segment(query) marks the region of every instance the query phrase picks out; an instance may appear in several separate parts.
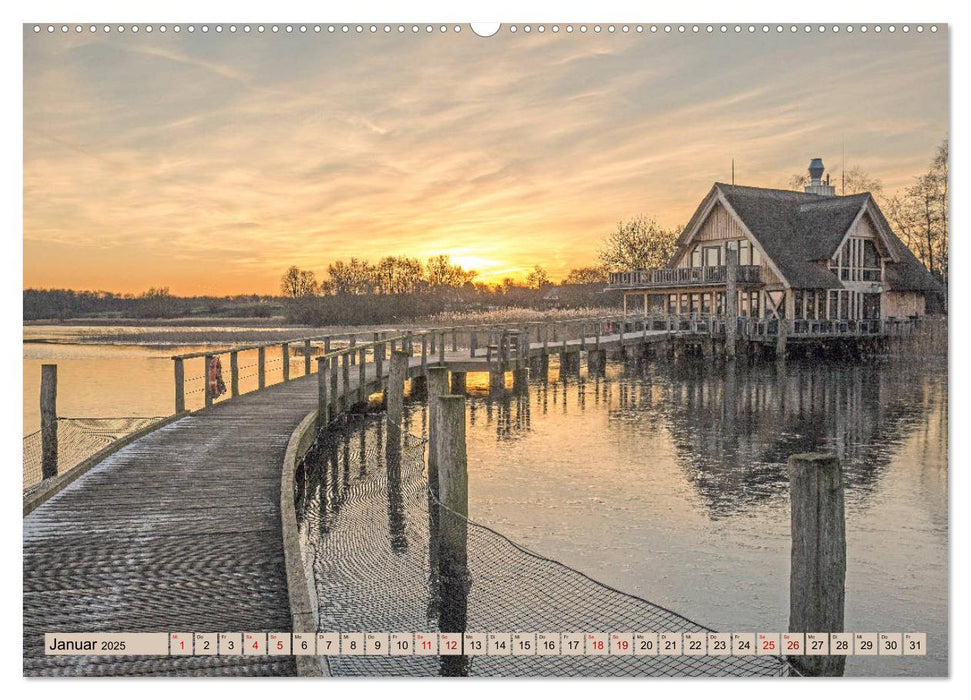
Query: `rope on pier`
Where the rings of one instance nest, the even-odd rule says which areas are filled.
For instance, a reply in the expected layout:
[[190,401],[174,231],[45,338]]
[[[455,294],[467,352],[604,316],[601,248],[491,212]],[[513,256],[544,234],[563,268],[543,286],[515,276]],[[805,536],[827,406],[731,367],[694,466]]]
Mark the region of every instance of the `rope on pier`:
[[[397,460],[387,448],[388,429],[384,420],[372,420],[320,434],[298,469],[294,493],[307,572],[317,590],[320,632],[367,632],[456,631],[455,620],[462,620],[467,632],[706,632],[711,630],[663,607],[609,587],[564,564],[532,552],[487,526],[468,520],[468,580],[464,586],[444,583],[430,565],[437,550],[430,536],[438,503],[428,488],[424,472],[425,440],[406,433]],[[509,676],[745,676],[786,675],[791,669],[780,657],[608,656],[338,656],[325,659],[332,676],[419,676],[442,675]]]
[[[119,417],[115,418],[58,418],[58,473],[62,474],[72,469],[89,457],[122,437],[147,427],[159,421],[163,417]],[[23,437],[23,491],[25,495],[42,484],[42,450],[41,431]]]

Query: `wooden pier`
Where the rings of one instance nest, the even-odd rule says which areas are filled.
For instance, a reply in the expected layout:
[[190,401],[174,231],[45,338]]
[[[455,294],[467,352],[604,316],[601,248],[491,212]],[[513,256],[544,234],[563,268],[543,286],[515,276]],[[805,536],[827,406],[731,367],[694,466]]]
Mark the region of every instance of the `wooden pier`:
[[[602,371],[607,353],[674,352],[677,347],[697,346],[707,354],[724,345],[724,319],[619,316],[551,322],[374,333],[372,341],[343,337],[300,338],[283,344],[283,382],[269,385],[266,373],[266,345],[222,349],[174,357],[176,419],[126,445],[69,482],[51,488],[27,507],[23,523],[24,591],[24,675],[294,675],[298,669],[293,656],[45,657],[42,637],[46,632],[293,631],[293,561],[287,562],[285,508],[281,508],[281,473],[293,434],[317,410],[318,424],[332,421],[386,386],[392,352],[407,352],[407,377],[422,380],[432,367],[446,367],[451,373],[450,392],[464,392],[466,372],[489,372],[491,389],[504,391],[506,372],[514,372],[514,385],[522,386],[528,370],[546,372],[552,355],[559,355],[562,371],[579,372],[583,353],[592,371]],[[213,356],[229,355],[229,388],[223,398],[211,395],[206,375],[204,409],[186,413],[186,369],[191,360],[202,359],[207,373]],[[258,352],[258,390],[241,394],[238,357],[244,351]],[[739,323],[740,355],[747,342],[777,345],[778,331]],[[823,328],[817,332],[867,342],[887,337],[886,328]],[[302,368],[291,369],[292,348],[301,348]],[[806,340],[812,332],[793,328],[784,337]]]

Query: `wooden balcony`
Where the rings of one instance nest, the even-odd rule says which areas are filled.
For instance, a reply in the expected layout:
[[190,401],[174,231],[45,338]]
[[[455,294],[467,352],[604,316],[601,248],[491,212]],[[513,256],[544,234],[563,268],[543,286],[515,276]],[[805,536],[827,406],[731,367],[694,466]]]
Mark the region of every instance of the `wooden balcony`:
[[[657,289],[673,287],[724,285],[726,278],[726,266],[685,268],[664,268],[610,273],[608,288],[613,290],[636,289]],[[762,268],[758,266],[738,266],[737,285],[761,284],[762,280]]]

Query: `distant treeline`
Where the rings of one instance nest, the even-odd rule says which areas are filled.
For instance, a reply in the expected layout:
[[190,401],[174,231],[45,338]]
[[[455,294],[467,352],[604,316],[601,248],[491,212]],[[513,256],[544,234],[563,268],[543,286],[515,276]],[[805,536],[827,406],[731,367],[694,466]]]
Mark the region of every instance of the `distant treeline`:
[[618,292],[605,292],[603,283],[587,284],[566,284],[535,289],[524,286],[494,287],[468,284],[459,288],[449,288],[406,294],[371,293],[355,294],[342,293],[317,296],[308,295],[287,299],[285,308],[287,322],[313,326],[398,323],[430,316],[446,316],[452,312],[465,314],[478,311],[494,311],[500,309],[545,309],[620,306],[621,298]]
[[50,319],[59,320],[73,318],[129,318],[162,319],[195,316],[205,316],[251,318],[265,318],[283,313],[283,302],[280,298],[254,295],[241,295],[229,297],[177,297],[170,294],[168,288],[153,288],[141,294],[119,294],[102,291],[81,291],[66,289],[28,289],[23,291],[23,317],[24,321]]

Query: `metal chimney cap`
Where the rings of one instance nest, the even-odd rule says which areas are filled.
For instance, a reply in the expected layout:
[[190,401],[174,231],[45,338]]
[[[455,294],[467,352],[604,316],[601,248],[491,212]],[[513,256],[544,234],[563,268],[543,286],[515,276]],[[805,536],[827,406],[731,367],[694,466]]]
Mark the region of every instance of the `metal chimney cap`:
[[825,169],[821,158],[817,157],[812,159],[808,169],[811,177],[815,181],[820,181]]

